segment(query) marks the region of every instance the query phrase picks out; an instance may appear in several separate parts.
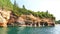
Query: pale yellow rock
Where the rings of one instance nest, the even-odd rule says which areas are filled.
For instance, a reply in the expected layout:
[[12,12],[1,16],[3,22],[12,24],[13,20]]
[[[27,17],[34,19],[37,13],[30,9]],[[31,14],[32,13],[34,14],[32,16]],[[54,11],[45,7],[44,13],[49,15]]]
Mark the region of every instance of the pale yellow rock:
[[7,23],[10,18],[10,15],[11,11],[1,10],[0,11],[0,24],[3,24],[1,25],[0,26],[7,27]]

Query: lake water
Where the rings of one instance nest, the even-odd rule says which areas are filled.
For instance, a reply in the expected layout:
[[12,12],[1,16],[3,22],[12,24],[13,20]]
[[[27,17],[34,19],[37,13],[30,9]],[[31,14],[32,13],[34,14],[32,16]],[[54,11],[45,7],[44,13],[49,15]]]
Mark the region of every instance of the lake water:
[[60,25],[56,25],[55,27],[10,27],[4,28],[0,27],[0,34],[60,34]]

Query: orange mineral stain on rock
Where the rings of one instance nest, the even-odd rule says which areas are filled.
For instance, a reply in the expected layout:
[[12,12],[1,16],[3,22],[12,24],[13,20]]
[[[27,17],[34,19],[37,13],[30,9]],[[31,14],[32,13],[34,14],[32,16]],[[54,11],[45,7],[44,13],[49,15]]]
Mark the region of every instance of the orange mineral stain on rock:
[[7,27],[7,23],[10,18],[10,15],[11,11],[1,10],[0,11],[0,26]]
[[[36,17],[31,14],[31,15],[22,15],[20,16],[20,20],[17,21],[21,21],[21,20],[25,22],[25,25],[34,26],[36,27],[36,26],[39,26],[40,27],[40,26],[54,26],[55,25],[55,19],[52,19],[52,18],[39,18],[39,17]],[[22,19],[23,19],[23,20]]]
[[28,15],[23,15],[25,14],[18,16],[16,16],[12,11],[0,10],[0,26],[7,27],[7,24],[11,25],[15,26],[13,25],[24,26],[31,26],[32,28],[32,26],[36,27],[39,26],[37,27],[44,26],[54,26],[55,24],[55,19],[49,18],[42,18],[33,16],[32,14]]

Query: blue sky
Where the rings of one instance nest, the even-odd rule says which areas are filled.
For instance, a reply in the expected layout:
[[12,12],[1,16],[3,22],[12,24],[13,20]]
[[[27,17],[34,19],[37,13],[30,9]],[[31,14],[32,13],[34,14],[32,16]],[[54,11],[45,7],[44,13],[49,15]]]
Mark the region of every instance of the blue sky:
[[[46,11],[47,10],[56,17],[56,20],[59,20],[60,18],[60,14],[59,16],[60,12],[60,0],[16,0],[16,1],[20,8],[21,7],[23,6],[21,5],[25,5],[26,8],[34,11]],[[11,0],[12,4],[14,1],[15,0]]]

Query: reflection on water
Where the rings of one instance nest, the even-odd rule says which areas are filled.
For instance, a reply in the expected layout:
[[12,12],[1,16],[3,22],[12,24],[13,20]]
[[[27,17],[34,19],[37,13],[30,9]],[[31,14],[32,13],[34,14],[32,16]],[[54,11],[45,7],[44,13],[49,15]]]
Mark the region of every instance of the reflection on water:
[[8,29],[6,28],[0,28],[0,34],[8,34],[6,33]]
[[60,34],[60,25],[56,25],[55,27],[13,27],[1,28],[0,26],[0,34]]

